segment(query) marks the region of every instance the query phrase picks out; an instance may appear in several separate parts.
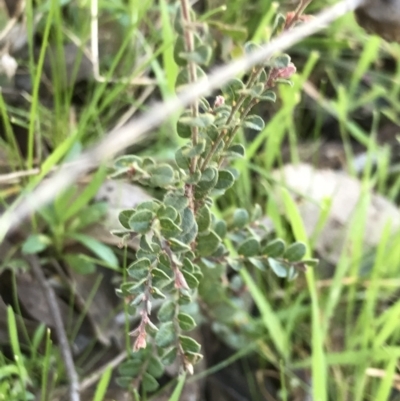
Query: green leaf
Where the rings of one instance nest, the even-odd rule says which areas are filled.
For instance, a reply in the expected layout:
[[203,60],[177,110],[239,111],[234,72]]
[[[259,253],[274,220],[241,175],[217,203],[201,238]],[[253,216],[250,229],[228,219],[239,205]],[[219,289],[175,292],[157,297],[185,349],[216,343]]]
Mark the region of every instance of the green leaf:
[[262,261],[258,258],[254,257],[251,257],[247,259],[251,264],[257,268],[262,271],[266,271],[266,267]]
[[106,202],[97,202],[86,207],[79,211],[75,217],[70,227],[73,227],[73,231],[78,231],[98,221],[107,214],[109,206]]
[[201,155],[204,151],[206,147],[206,142],[205,140],[201,140],[195,145],[191,147],[187,147],[186,149],[182,151],[182,153],[184,157],[191,157],[189,158],[195,157]]
[[290,267],[286,264],[273,258],[269,257],[268,260],[269,265],[274,272],[278,277],[283,277],[281,278],[287,277],[288,271],[288,267]]
[[25,254],[35,254],[39,253],[47,248],[51,243],[51,242],[50,238],[44,235],[40,234],[31,234],[25,241],[22,246],[22,253]]
[[175,252],[186,252],[191,250],[190,246],[174,238],[170,238],[168,241],[172,251]]
[[141,210],[133,214],[129,220],[129,225],[132,230],[139,233],[144,234],[149,231],[150,228],[152,223],[153,218],[153,214],[151,211],[147,210]]
[[180,236],[178,238],[179,241],[186,244],[191,244],[195,239],[198,233],[198,231],[197,224],[195,223],[190,230],[184,233]]
[[249,213],[244,209],[236,209],[234,213],[233,219],[233,223],[235,227],[241,229],[245,227],[248,224],[249,220]]
[[267,74],[265,70],[266,69],[262,69],[257,79],[257,81],[265,84],[268,78]]
[[263,120],[260,116],[256,115],[248,115],[244,120],[244,124],[243,122],[244,127],[258,131],[262,131],[264,129],[265,125],[264,121]]
[[150,260],[146,258],[142,258],[138,260],[137,260],[131,264],[128,268],[129,271],[129,269],[136,270],[149,269],[149,268],[151,264]]
[[186,207],[181,213],[182,222],[181,220],[181,226],[183,233],[185,233],[189,232],[196,223],[196,221],[194,215],[192,211],[189,207]]
[[283,30],[284,27],[286,22],[286,17],[284,14],[280,13],[278,13],[275,18],[273,28],[271,37],[274,37]]
[[126,376],[135,377],[140,371],[144,362],[139,359],[134,359],[132,360],[128,360],[124,362],[119,366],[118,371],[120,375]]
[[285,248],[285,242],[281,239],[278,238],[274,240],[269,242],[268,242],[262,253],[268,256],[273,258],[282,256],[284,254]]
[[197,364],[203,357],[203,355],[202,354],[188,351],[186,352],[185,353],[185,359],[191,363],[193,365]]
[[107,171],[106,166],[101,166],[92,177],[89,184],[85,188],[74,200],[63,214],[63,219],[64,221],[74,216],[75,215],[88,204],[91,199],[95,196],[106,177]]
[[291,244],[286,250],[283,256],[283,258],[291,262],[293,262],[300,261],[305,255],[307,251],[307,249],[305,244],[301,242],[296,242],[292,244]]
[[233,176],[236,181],[239,178],[240,174],[239,170],[233,167],[227,167],[227,169],[226,170],[230,172]]
[[183,269],[182,273],[190,289],[194,289],[198,287],[199,286],[199,282],[196,277],[192,274],[184,270]]
[[[182,87],[190,83],[191,81],[190,75],[188,67],[183,67],[177,76],[175,86],[178,91],[184,88],[182,88]],[[196,66],[196,71],[197,79],[199,80],[203,78],[207,78],[207,74],[198,66]]]
[[201,177],[201,172],[200,170],[196,170],[196,171],[190,174],[185,177],[184,176],[185,183],[190,184],[196,184],[200,181]]
[[198,99],[199,103],[199,107],[201,111],[207,112],[211,111],[211,107],[208,101],[205,97],[202,97]]
[[179,325],[182,331],[189,331],[195,328],[196,327],[196,323],[194,319],[189,315],[185,313],[179,313],[178,316]]
[[165,206],[171,206],[177,210],[177,211],[181,211],[182,210],[186,207],[188,206],[188,199],[184,194],[180,195],[172,191],[173,192],[168,192],[164,197],[164,202]]
[[159,386],[158,382],[157,381],[153,376],[146,372],[146,373],[143,374],[142,380],[142,384],[144,391],[149,392],[155,391]]
[[200,65],[208,65],[211,58],[212,52],[212,48],[206,45],[202,45],[197,47],[196,48],[193,52],[189,53],[181,53],[180,56],[190,62],[193,62]]
[[165,348],[171,346],[176,340],[176,333],[175,329],[174,324],[173,322],[166,322],[162,324],[161,325],[155,337],[155,341],[156,345],[162,348]]
[[175,360],[177,355],[177,349],[178,348],[174,347],[169,350],[162,356],[161,361],[163,364],[167,366],[172,364]]
[[129,266],[127,270],[130,277],[131,277],[137,280],[141,280],[142,279],[148,275],[150,266],[151,264],[150,260],[146,258],[143,258],[136,261]]
[[224,85],[222,89],[223,93],[227,94],[230,98],[237,99],[240,95],[240,91],[244,89],[245,85],[240,79],[234,78],[227,82],[228,83]]
[[[136,253],[136,258],[139,259],[143,258],[147,258],[152,262],[154,262],[157,258],[157,254],[156,254],[153,252],[149,252],[143,249],[144,248],[139,248]],[[157,245],[155,244],[154,244],[155,246]]]
[[163,281],[169,282],[171,279],[164,271],[158,268],[153,268],[151,272],[152,276],[153,276],[153,280],[156,280],[157,284],[161,284],[159,283]]
[[213,114],[209,113],[201,113],[203,114],[199,114],[197,117],[189,116],[184,116],[179,119],[180,123],[184,124],[191,127],[205,128],[213,124],[215,117]]
[[170,165],[166,164],[162,164],[150,168],[146,171],[150,174],[150,182],[153,186],[160,187],[166,187],[170,185],[174,180],[174,171],[172,167]]
[[221,190],[225,190],[229,188],[233,185],[235,181],[235,177],[234,176],[230,171],[226,170],[220,170],[218,174],[218,178],[217,182],[215,186],[215,189]]
[[208,234],[206,235],[199,235],[197,238],[197,252],[199,256],[204,257],[212,255],[217,249],[221,241],[221,240],[218,236],[214,231],[210,230]]
[[171,271],[171,265],[169,257],[167,256],[165,252],[159,255],[159,266],[161,265],[163,266],[162,269],[164,271],[166,270]]
[[293,83],[290,79],[279,78],[275,80],[275,84],[276,83],[287,85],[291,87],[293,87],[294,84]]
[[[187,139],[191,138],[192,132],[192,127],[184,122],[186,121],[185,120],[181,121],[180,118],[177,122],[177,126],[176,127],[178,136],[182,138]],[[183,114],[183,116],[192,115],[188,113],[187,114]]]
[[65,254],[63,257],[67,264],[75,271],[80,274],[90,274],[95,272],[96,270],[96,266],[92,261],[87,259],[85,255],[79,254]]
[[203,173],[201,179],[197,185],[195,191],[195,195],[196,199],[198,199],[202,198],[206,195],[207,195],[209,191],[214,188],[218,180],[218,170],[214,167],[207,167]]
[[214,230],[217,235],[222,239],[225,238],[227,231],[227,227],[226,222],[222,220],[218,220],[214,225]]
[[150,291],[151,294],[154,299],[166,299],[166,297],[162,291],[156,287],[152,287]]
[[309,266],[310,268],[314,268],[318,266],[319,260],[317,259],[306,259],[301,262],[305,265]]
[[241,144],[234,144],[227,149],[228,156],[230,156],[242,158],[245,156],[245,149],[243,145]]
[[162,322],[170,322],[173,318],[175,314],[175,305],[173,301],[167,301],[162,304],[157,314],[158,319]]
[[275,103],[276,101],[276,93],[271,90],[268,90],[264,92],[259,96],[258,95],[258,99],[265,101],[269,101]]
[[191,273],[195,272],[194,271],[194,266],[192,262],[191,262],[189,258],[185,257],[183,260],[183,269],[188,272]]
[[114,269],[118,269],[119,262],[112,249],[108,246],[90,236],[83,234],[74,233],[67,236],[79,242],[87,248],[100,259],[105,262],[107,266]]
[[135,209],[127,209],[120,212],[118,217],[119,221],[124,228],[129,229],[130,229],[129,220],[134,213],[136,212]]
[[184,153],[185,151],[189,149],[189,147],[188,146],[184,146],[180,148],[175,152],[175,160],[178,167],[184,170],[189,170],[191,162],[191,161],[190,157],[185,156]]
[[132,155],[126,155],[119,157],[114,161],[113,166],[116,170],[129,168],[135,165],[141,166],[142,164],[142,160],[140,157]]
[[178,216],[178,213],[176,209],[172,206],[163,206],[158,210],[157,215],[157,217],[161,219],[162,218],[168,218],[172,220],[173,221],[175,221]]
[[243,266],[242,261],[232,258],[228,257],[227,260],[228,265],[234,270],[237,271],[239,271],[242,267]]
[[215,125],[211,125],[205,129],[205,131],[208,137],[209,138],[213,141],[214,141],[218,138],[219,134],[219,130],[218,129]]
[[192,301],[191,297],[187,293],[185,294],[182,292],[180,292],[179,295],[179,302],[178,300],[179,305],[186,305],[191,303]]
[[152,355],[149,361],[147,368],[148,373],[157,378],[161,377],[164,372],[164,367],[160,360],[156,356]]
[[[249,35],[247,29],[239,24],[237,25],[226,24],[220,20],[213,19],[207,21],[210,26],[214,27],[225,36],[232,38],[234,43],[241,43],[246,40]],[[224,3],[227,4],[229,3]]]
[[150,157],[144,157],[142,163],[142,165],[143,169],[147,169],[151,166],[154,166],[156,163],[154,159]]
[[146,288],[147,282],[147,278],[143,278],[138,282],[130,286],[129,290],[128,288],[129,293],[134,294],[136,294],[144,292]]
[[258,204],[256,204],[252,212],[251,220],[254,221],[258,221],[263,215],[262,209],[260,205]]
[[145,294],[142,293],[138,295],[129,303],[129,306],[135,307],[135,308],[142,303],[145,297]]
[[253,42],[246,42],[244,46],[245,53],[248,54],[252,53],[260,49],[261,48],[260,45],[257,44]]
[[128,239],[130,235],[126,230],[110,230],[110,233],[113,235],[122,239],[120,242],[122,244],[124,244],[125,239]]
[[182,56],[183,53],[185,53],[185,43],[183,35],[178,35],[178,36],[175,42],[173,56],[174,54],[174,60],[178,66],[183,67],[187,65],[188,61],[183,57]]
[[152,253],[156,250],[154,249],[155,247],[158,251],[159,249],[159,248],[157,244],[153,244],[151,243],[146,235],[141,235],[139,244],[141,249],[146,252]]
[[226,256],[228,252],[227,251],[226,247],[221,243],[218,246],[218,247],[215,252],[214,252],[212,256],[216,258],[217,258],[221,257],[225,255]]
[[161,233],[166,239],[176,236],[182,232],[182,229],[174,223],[171,219],[167,218],[162,218],[158,221],[160,221]]
[[251,257],[259,255],[260,251],[260,245],[258,241],[254,238],[249,238],[240,244],[238,251],[239,254],[245,257]]
[[120,376],[122,377],[118,377],[115,379],[117,384],[121,387],[126,389],[127,388],[131,385],[132,381],[132,377],[130,376]]
[[274,68],[281,69],[288,67],[291,61],[290,55],[284,54],[274,58],[272,61],[272,65]]
[[209,230],[211,225],[211,212],[208,206],[207,205],[203,205],[198,211],[197,213],[196,220],[198,226],[198,230],[200,233],[205,232]]
[[197,353],[200,351],[201,347],[201,345],[196,341],[190,337],[181,335],[180,334],[179,339],[180,343],[184,352],[192,352]]
[[263,83],[258,83],[254,85],[250,88],[251,94],[251,95],[253,98],[257,98],[263,93],[265,84]]
[[159,201],[155,200],[150,200],[148,201],[144,201],[137,205],[136,207],[136,211],[143,210],[147,210],[155,213],[159,210],[160,206],[161,206]]

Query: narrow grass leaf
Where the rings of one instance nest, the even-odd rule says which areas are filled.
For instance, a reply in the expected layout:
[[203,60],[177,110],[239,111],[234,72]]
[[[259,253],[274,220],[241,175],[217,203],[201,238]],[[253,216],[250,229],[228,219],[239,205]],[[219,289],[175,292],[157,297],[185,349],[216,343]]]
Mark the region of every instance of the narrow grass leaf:
[[[318,300],[318,296],[315,285],[314,271],[309,268],[306,274],[307,282],[311,297],[312,305],[312,366],[313,388],[313,395],[316,400],[323,401],[327,401],[327,377],[325,355],[323,345],[323,330],[321,322],[319,305]],[[294,234],[297,241],[301,241],[307,244],[308,238],[297,206],[290,194],[286,189],[282,189],[283,200],[287,216],[289,219]],[[310,251],[308,250],[305,256],[310,257]]]
[[96,388],[96,391],[94,396],[93,401],[102,401],[104,400],[111,377],[112,372],[112,368],[110,365],[104,372],[101,377],[99,382]]
[[83,245],[95,254],[95,255],[106,263],[109,268],[118,269],[118,260],[114,253],[110,247],[95,239],[83,234],[73,233],[68,236],[73,239],[74,239]]
[[174,391],[169,399],[169,401],[179,401],[186,379],[186,374],[184,374],[179,377],[177,385],[174,390]]
[[247,270],[241,268],[240,273],[242,278],[249,290],[260,312],[264,324],[278,352],[286,359],[289,354],[289,349],[285,332],[276,314],[273,310],[267,299],[251,277]]

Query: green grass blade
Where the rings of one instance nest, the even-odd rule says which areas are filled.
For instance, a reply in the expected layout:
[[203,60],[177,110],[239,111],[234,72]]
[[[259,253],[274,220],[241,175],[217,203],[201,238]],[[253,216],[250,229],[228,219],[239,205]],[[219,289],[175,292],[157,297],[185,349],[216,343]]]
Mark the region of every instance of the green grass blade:
[[181,393],[182,393],[183,387],[185,383],[186,379],[186,374],[183,375],[178,378],[178,383],[174,390],[174,391],[169,399],[169,401],[179,401]]
[[287,358],[289,354],[289,349],[287,342],[287,336],[280,322],[264,294],[263,294],[250,275],[247,270],[241,268],[240,273],[242,278],[254,300],[260,312],[264,324],[276,348],[282,357]]
[[111,378],[112,371],[112,367],[110,365],[104,372],[102,375],[100,380],[96,388],[96,391],[94,396],[93,401],[101,401],[105,399],[105,395]]
[[43,361],[42,366],[42,372],[41,395],[41,401],[46,401],[49,399],[48,390],[49,390],[48,383],[52,353],[52,345],[51,336],[50,338],[51,333],[49,329],[47,329],[46,334],[46,339],[45,352]]
[[[309,291],[311,296],[312,312],[312,374],[313,396],[315,400],[323,401],[327,401],[327,378],[326,365],[323,341],[323,329],[320,314],[318,295],[316,290],[314,272],[311,268],[307,270],[306,277]],[[282,189],[283,202],[285,206],[286,214],[290,222],[294,234],[297,241],[301,241],[307,244],[308,238],[297,206],[290,194],[286,189]],[[310,257],[310,250],[308,250],[306,257]]]

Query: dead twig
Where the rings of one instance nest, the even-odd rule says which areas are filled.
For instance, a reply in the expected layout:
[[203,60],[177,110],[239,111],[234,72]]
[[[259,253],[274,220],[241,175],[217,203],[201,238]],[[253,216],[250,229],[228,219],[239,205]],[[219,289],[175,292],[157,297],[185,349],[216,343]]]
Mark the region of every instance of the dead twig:
[[94,384],[100,379],[102,375],[107,369],[111,367],[113,369],[118,366],[127,358],[128,354],[129,353],[125,350],[116,357],[102,366],[81,382],[80,387],[80,391],[82,392],[93,385]]
[[24,10],[26,5],[24,0],[18,4],[17,8],[12,17],[8,22],[4,28],[0,32],[0,42],[7,38],[8,35],[17,23],[19,19],[20,16]]
[[57,338],[64,363],[69,383],[69,397],[70,401],[80,401],[80,396],[79,379],[75,367],[71,351],[63,323],[55,294],[45,277],[38,259],[36,256],[32,255],[27,257],[29,263],[35,276],[45,295],[48,305],[50,313],[54,322]]

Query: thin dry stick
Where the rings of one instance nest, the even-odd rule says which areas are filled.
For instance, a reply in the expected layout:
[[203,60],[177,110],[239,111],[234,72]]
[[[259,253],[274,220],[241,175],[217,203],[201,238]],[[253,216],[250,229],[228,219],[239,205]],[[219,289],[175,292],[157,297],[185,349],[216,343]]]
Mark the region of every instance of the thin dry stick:
[[0,41],[1,41],[6,38],[13,28],[17,23],[20,16],[24,10],[25,8],[25,1],[21,1],[18,6],[18,7],[13,16],[8,22],[1,32],[0,33]]
[[52,200],[55,196],[74,182],[80,176],[134,143],[145,133],[161,124],[165,120],[183,107],[187,106],[200,97],[208,94],[213,90],[219,88],[238,74],[260,63],[277,52],[282,51],[324,28],[330,23],[362,4],[364,0],[344,0],[320,13],[312,20],[283,34],[258,50],[244,57],[218,68],[206,79],[202,79],[191,85],[177,97],[165,102],[160,102],[151,107],[144,115],[118,130],[109,134],[96,145],[76,159],[77,163],[76,167],[67,169],[63,168],[50,179],[40,184],[34,191],[23,198],[0,218],[0,242],[11,229],[17,227],[21,222],[35,211]]
[[57,337],[65,367],[69,383],[69,397],[70,401],[80,401],[79,388],[79,379],[75,367],[72,355],[63,323],[55,294],[52,288],[46,279],[42,270],[42,268],[37,257],[32,255],[27,257],[28,261],[39,284],[44,292],[51,316],[53,320]]
[[102,375],[107,369],[111,367],[113,369],[121,364],[128,356],[127,350],[122,352],[116,357],[102,366],[91,374],[81,382],[80,387],[80,391],[82,392],[93,385],[94,384],[100,379]]

